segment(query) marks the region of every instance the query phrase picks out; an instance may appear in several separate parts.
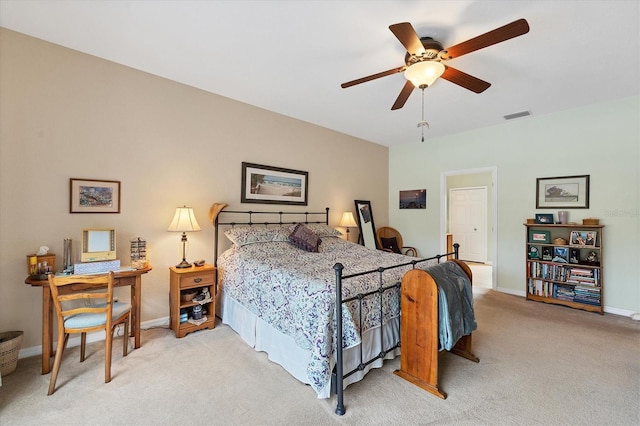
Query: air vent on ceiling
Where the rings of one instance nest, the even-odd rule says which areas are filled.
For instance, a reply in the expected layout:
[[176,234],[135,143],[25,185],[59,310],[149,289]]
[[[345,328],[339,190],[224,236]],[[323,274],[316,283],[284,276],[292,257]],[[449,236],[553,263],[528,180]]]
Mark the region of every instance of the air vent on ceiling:
[[527,116],[532,115],[531,111],[522,111],[517,113],[509,114],[504,116],[504,119],[509,120]]

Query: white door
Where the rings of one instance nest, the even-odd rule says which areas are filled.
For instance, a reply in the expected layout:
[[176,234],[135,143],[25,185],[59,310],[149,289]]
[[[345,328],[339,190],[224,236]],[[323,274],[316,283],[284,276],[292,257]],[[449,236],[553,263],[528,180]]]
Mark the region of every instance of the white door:
[[449,192],[449,227],[450,231],[453,235],[453,243],[460,243],[460,250],[459,255],[460,259],[477,262],[487,262],[487,187],[478,187],[476,188],[452,188]]

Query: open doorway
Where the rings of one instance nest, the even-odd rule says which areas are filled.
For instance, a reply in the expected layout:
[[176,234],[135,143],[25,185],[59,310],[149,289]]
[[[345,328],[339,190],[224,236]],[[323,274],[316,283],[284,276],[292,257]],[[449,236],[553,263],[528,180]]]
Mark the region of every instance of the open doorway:
[[474,286],[486,288],[496,288],[497,252],[496,246],[497,236],[496,224],[497,220],[497,176],[497,171],[496,167],[444,172],[441,175],[441,227],[442,241],[446,240],[446,235],[451,232],[454,241],[460,244],[460,256],[471,268],[474,275]]

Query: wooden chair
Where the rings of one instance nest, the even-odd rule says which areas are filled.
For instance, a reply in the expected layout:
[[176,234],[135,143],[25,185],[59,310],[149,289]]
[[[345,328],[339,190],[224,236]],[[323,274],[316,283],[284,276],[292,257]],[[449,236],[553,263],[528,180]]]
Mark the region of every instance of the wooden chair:
[[48,279],[57,319],[57,331],[58,339],[54,363],[48,391],[48,395],[53,394],[64,351],[71,333],[81,333],[81,343],[80,362],[85,360],[86,332],[105,330],[105,383],[111,382],[111,367],[113,336],[116,326],[124,323],[123,356],[128,356],[129,321],[131,305],[126,303],[113,302],[113,293],[114,273],[105,274],[97,275],[79,275],[59,276],[49,275]]
[[415,247],[403,246],[403,241],[402,236],[399,231],[391,227],[382,227],[377,229],[376,234],[376,238],[378,246],[381,250],[403,254],[416,257],[418,255]]

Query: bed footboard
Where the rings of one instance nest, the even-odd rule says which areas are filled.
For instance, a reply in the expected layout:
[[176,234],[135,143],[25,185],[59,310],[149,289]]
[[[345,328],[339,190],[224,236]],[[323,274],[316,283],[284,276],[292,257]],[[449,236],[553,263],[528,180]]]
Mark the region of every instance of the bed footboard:
[[[406,273],[402,281],[402,297],[401,301],[402,311],[401,342],[403,342],[401,356],[400,369],[395,371],[395,374],[440,398],[447,399],[447,394],[439,389],[438,382],[439,331],[439,320],[438,316],[439,308],[438,288],[434,279],[428,272],[416,269]],[[476,362],[480,361],[471,351],[471,343],[472,335],[468,334],[461,337],[450,352]],[[471,280],[471,272],[467,265],[458,260],[452,260],[460,266]]]
[[[459,244],[455,243],[452,252],[425,259],[416,260],[403,264],[361,273],[349,275],[343,275],[343,264],[337,263],[334,267],[336,278],[336,363],[334,371],[334,383],[337,402],[335,413],[339,415],[345,414],[343,379],[357,371],[363,370],[366,366],[379,359],[384,359],[389,352],[399,347],[403,338],[401,334],[403,327],[397,335],[401,337],[388,347],[383,347],[377,356],[369,360],[362,360],[356,370],[345,372],[343,365],[343,350],[342,346],[343,334],[342,304],[355,300],[362,300],[368,297],[381,297],[384,292],[400,288],[400,283],[380,287],[378,290],[365,294],[359,294],[348,299],[342,299],[342,284],[344,280],[368,274],[381,274],[386,270],[411,265],[413,269],[407,274],[420,271],[428,275],[426,272],[416,268],[419,264],[436,259],[439,264],[441,259],[458,259]],[[431,310],[428,312],[435,312],[435,334],[436,377],[437,375],[438,330],[438,322],[437,289],[434,281],[435,295],[435,311]],[[461,351],[466,351],[473,356],[470,352],[470,335],[468,347],[460,341]],[[459,262],[469,276],[471,272],[465,263]],[[380,333],[384,333],[384,329],[380,326]],[[404,317],[404,303],[401,310]],[[404,278],[402,283],[404,287]]]

